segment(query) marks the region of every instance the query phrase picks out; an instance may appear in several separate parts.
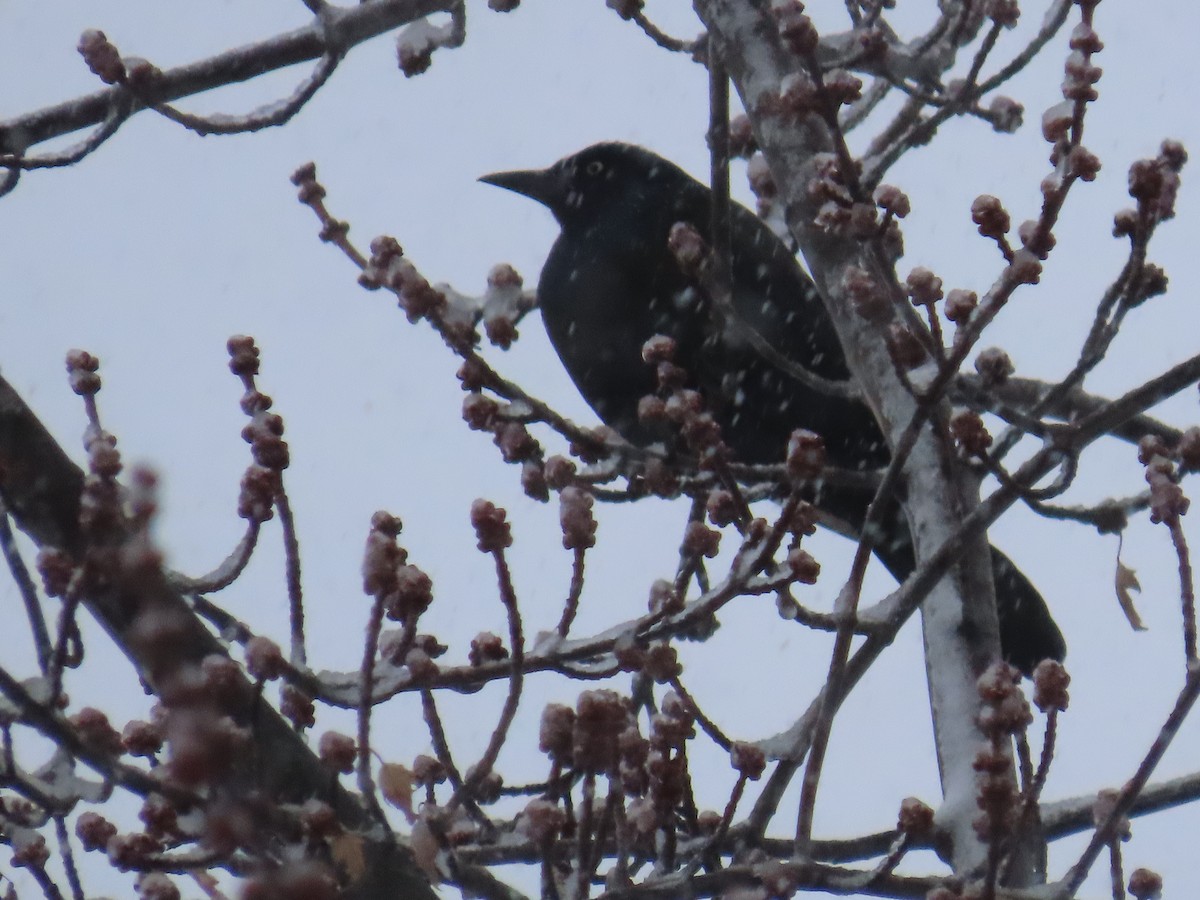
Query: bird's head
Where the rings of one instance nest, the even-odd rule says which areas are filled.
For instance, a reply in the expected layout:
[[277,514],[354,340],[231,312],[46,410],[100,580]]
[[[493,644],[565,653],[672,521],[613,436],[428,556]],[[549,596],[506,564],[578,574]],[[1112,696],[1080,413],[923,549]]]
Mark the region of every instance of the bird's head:
[[507,171],[482,176],[479,180],[523,195],[542,203],[552,212],[564,231],[589,225],[610,212],[618,209],[628,214],[638,214],[657,193],[678,191],[682,181],[689,184],[693,180],[675,165],[643,148],[618,142],[607,142],[593,145],[544,169]]

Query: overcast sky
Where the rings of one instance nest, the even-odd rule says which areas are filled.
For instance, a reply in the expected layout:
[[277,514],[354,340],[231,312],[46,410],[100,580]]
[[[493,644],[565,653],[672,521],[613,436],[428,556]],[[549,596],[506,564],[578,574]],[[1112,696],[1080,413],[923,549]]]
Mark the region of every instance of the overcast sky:
[[[478,294],[492,265],[510,261],[532,285],[557,229],[542,207],[474,180],[490,170],[542,166],[601,138],[640,142],[704,177],[707,84],[700,66],[660,50],[597,0],[531,0],[504,17],[471,0],[466,46],[437,54],[428,73],[407,81],[396,68],[391,36],[355,49],[327,85],[290,125],[249,136],[201,139],[166,120],[141,113],[101,150],[71,170],[30,173],[0,204],[0,368],[76,459],[85,416],[63,377],[65,351],[80,346],[102,357],[101,415],[127,457],[161,472],[164,504],[157,531],[173,568],[197,574],[217,565],[241,534],[235,499],[248,452],[240,438],[239,383],[226,369],[226,337],[251,333],[264,351],[261,384],[286,420],[293,462],[286,479],[299,520],[314,665],[355,669],[368,605],[360,590],[359,559],[371,512],[384,507],[405,520],[402,542],[435,582],[436,600],[425,622],[461,661],[475,632],[505,627],[489,560],[476,552],[466,512],[478,495],[508,506],[516,540],[515,573],[528,633],[554,625],[571,567],[558,539],[557,506],[529,502],[489,441],[461,424],[456,361],[427,326],[410,326],[385,294],[359,290],[352,265],[317,238],[315,218],[295,201],[289,173],[313,159],[333,214],[350,221],[360,247],[381,232],[395,236],[427,278]],[[1116,540],[1015,510],[991,534],[1043,590],[1069,641],[1073,693],[1046,797],[1067,797],[1121,784],[1132,774],[1171,705],[1183,671],[1173,554],[1165,531],[1140,521],[1127,534],[1123,558],[1143,579],[1140,610],[1151,630],[1131,634],[1112,595]],[[1085,142],[1104,162],[1100,180],[1074,190],[1041,288],[1020,293],[990,333],[1025,375],[1050,378],[1070,367],[1098,296],[1123,263],[1125,246],[1110,236],[1112,213],[1127,205],[1125,169],[1171,136],[1197,148],[1196,6],[1184,0],[1129,5],[1110,0],[1099,7],[1101,99],[1089,112]],[[101,27],[120,50],[166,68],[306,24],[309,13],[298,0],[165,4],[151,0],[63,0],[0,5],[0,119],[96,89],[75,48],[81,30]],[[1057,101],[1066,33],[1006,91],[1027,105],[1025,129],[1003,137],[976,121],[950,123],[934,144],[905,159],[888,178],[913,198],[900,271],[924,264],[953,286],[985,291],[999,270],[994,247],[973,232],[968,206],[980,192],[1000,195],[1018,222],[1036,214],[1049,147],[1040,139],[1040,112]],[[851,697],[835,732],[816,817],[821,838],[889,828],[903,796],[939,797],[916,621]],[[721,616],[725,626],[707,646],[684,646],[685,683],[731,736],[753,740],[786,728],[807,705],[827,668],[829,640],[778,620],[772,602],[744,600]],[[1170,274],[1171,293],[1135,313],[1091,389],[1116,395],[1197,351],[1197,203],[1187,169],[1177,220],[1164,226],[1150,253]],[[671,575],[686,501],[606,510],[576,634],[639,613],[652,578]],[[1193,846],[1200,812],[1183,810],[1136,823],[1125,864],[1162,871],[1171,897],[1200,891]],[[554,359],[535,316],[512,351],[488,354],[501,370],[579,421],[595,421]],[[287,619],[275,527],[267,527],[260,559],[225,602],[260,631],[284,639]],[[120,722],[145,708],[129,670],[92,635],[88,676],[67,682],[74,704],[101,704]],[[546,697],[570,701],[580,687],[545,676],[534,680],[500,768],[515,782],[544,775],[532,726]],[[1086,457],[1078,502],[1142,488],[1133,449],[1115,443]],[[380,709],[376,731],[383,757],[405,763],[428,748],[415,702],[406,696]],[[448,699],[452,742],[468,760],[487,740],[502,684],[474,696]],[[298,69],[180,103],[191,110],[239,113],[287,93],[305,73]],[[847,543],[824,535],[813,544],[826,576],[804,599],[827,609],[850,557]],[[1196,770],[1200,725],[1190,721],[1158,771],[1159,778]],[[731,781],[721,753],[705,755],[702,806],[723,807]],[[700,27],[683,2],[649,3],[650,13],[672,32],[691,37]],[[1191,391],[1156,412],[1178,425],[1196,423],[1196,393]],[[998,54],[1010,53],[1041,17],[1041,4],[1025,3],[1021,33],[1003,38]],[[896,23],[927,23],[934,3],[902,0]],[[16,589],[0,582],[0,621],[18,621]],[[1077,839],[1055,846],[1051,874],[1060,874],[1082,845]],[[890,582],[874,565],[867,599],[882,597]],[[1108,874],[1099,865],[1088,889],[1102,896]],[[11,638],[0,653],[9,665],[23,649]],[[734,190],[748,198],[740,168]]]

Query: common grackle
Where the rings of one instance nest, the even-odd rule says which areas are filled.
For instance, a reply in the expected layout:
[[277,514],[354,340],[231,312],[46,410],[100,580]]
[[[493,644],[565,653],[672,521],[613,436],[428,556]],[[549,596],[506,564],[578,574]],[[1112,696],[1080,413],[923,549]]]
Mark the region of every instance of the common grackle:
[[[549,208],[562,228],[541,273],[537,294],[543,320],[558,356],[584,397],[601,419],[633,444],[648,445],[662,435],[638,419],[639,400],[656,392],[656,373],[642,360],[642,347],[651,336],[666,335],[675,341],[675,362],[687,372],[691,388],[699,391],[738,461],[750,463],[782,462],[791,431],[803,427],[823,437],[829,463],[848,469],[878,468],[889,462],[889,447],[866,404],[808,386],[772,362],[747,339],[745,330],[715,316],[711,299],[682,268],[667,243],[673,224],[687,223],[709,241],[711,192],[677,166],[641,147],[600,142],[543,170],[501,171],[480,180],[528,196]],[[730,277],[733,313],[780,355],[826,380],[846,382],[851,378],[838,337],[815,286],[780,239],[751,211],[732,203],[730,214]],[[1003,554],[992,548],[1002,649],[1006,659],[1027,674],[1043,658],[1063,659],[1066,645],[1039,592]],[[915,567],[914,550],[899,502],[893,502],[873,548],[893,576],[903,580]],[[863,525],[870,491],[825,485],[813,499],[820,508],[858,529]]]

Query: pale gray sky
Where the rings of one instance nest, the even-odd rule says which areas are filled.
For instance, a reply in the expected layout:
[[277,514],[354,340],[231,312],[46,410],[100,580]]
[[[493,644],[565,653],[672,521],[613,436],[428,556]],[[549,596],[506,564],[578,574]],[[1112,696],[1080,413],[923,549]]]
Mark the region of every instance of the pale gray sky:
[[[262,384],[286,419],[293,463],[286,477],[300,525],[313,660],[318,667],[355,668],[367,607],[359,586],[360,553],[371,512],[384,507],[405,520],[404,544],[435,581],[436,599],[426,622],[461,660],[477,630],[504,630],[489,560],[476,552],[466,512],[479,495],[508,507],[516,538],[515,573],[529,633],[554,625],[568,581],[571,561],[558,542],[557,507],[529,502],[487,438],[462,425],[455,360],[426,326],[410,327],[385,294],[359,290],[351,264],[317,239],[314,217],[295,201],[289,173],[314,159],[333,214],[349,220],[360,247],[378,233],[394,234],[427,277],[477,294],[491,265],[510,261],[533,285],[556,228],[540,206],[474,181],[486,171],[543,165],[601,138],[640,142],[705,177],[706,76],[696,64],[658,49],[598,0],[529,0],[507,17],[472,1],[466,46],[437,54],[428,73],[407,81],[395,67],[391,37],[355,49],[315,100],[287,127],[249,136],[201,139],[162,119],[140,114],[101,150],[71,170],[31,173],[0,205],[0,367],[66,447],[77,449],[85,418],[64,377],[63,354],[78,346],[102,357],[101,414],[129,461],[147,461],[161,473],[165,494],[158,532],[173,567],[196,574],[217,564],[242,533],[234,503],[248,452],[240,439],[239,384],[226,370],[225,339],[236,332],[255,335],[264,353]],[[1072,796],[1126,781],[1157,731],[1183,674],[1175,564],[1165,530],[1139,521],[1126,536],[1124,559],[1143,579],[1140,610],[1151,631],[1131,634],[1112,597],[1115,539],[1014,511],[992,535],[1044,591],[1069,641],[1073,705],[1063,720],[1047,798]],[[1098,296],[1124,260],[1124,246],[1110,237],[1111,214],[1126,205],[1126,167],[1170,136],[1197,148],[1195,42],[1200,12],[1186,0],[1127,5],[1111,1],[1099,6],[1101,99],[1088,114],[1086,143],[1105,164],[1098,182],[1075,189],[1041,288],[1020,293],[991,333],[1026,375],[1050,377],[1069,368]],[[12,2],[0,9],[0,118],[96,89],[75,48],[81,30],[101,27],[122,52],[168,67],[305,24],[309,14],[299,0],[166,5],[150,0],[61,0],[52,5]],[[979,121],[951,123],[935,143],[903,161],[889,178],[913,198],[901,271],[925,264],[952,286],[984,291],[1000,271],[996,251],[970,227],[969,202],[981,192],[1001,196],[1018,222],[1035,215],[1049,148],[1039,137],[1040,113],[1058,97],[1065,36],[1006,91],[1027,105],[1026,126],[1017,136],[997,136]],[[816,820],[820,837],[889,828],[903,796],[938,797],[916,623],[854,693],[835,730]],[[744,600],[721,615],[725,626],[710,644],[684,646],[685,684],[734,737],[753,740],[788,726],[824,678],[830,642],[777,619],[772,602]],[[1164,226],[1150,254],[1168,270],[1172,291],[1136,313],[1091,388],[1114,395],[1197,351],[1195,240],[1200,216],[1187,169],[1178,220]],[[583,634],[640,611],[651,579],[671,574],[686,504],[648,503],[605,511],[576,633]],[[1125,864],[1160,870],[1172,897],[1200,889],[1193,848],[1200,812],[1191,809],[1136,822]],[[514,350],[489,354],[501,370],[577,419],[592,422],[531,316]],[[283,639],[287,622],[275,528],[267,527],[260,558],[225,603],[261,631]],[[580,687],[546,676],[535,678],[500,768],[515,782],[543,774],[533,724],[545,698],[570,699]],[[68,683],[73,700],[131,716],[144,702],[118,659]],[[1093,452],[1075,496],[1082,500],[1142,487],[1132,448],[1116,444]],[[402,763],[428,749],[415,701],[403,697],[379,711],[377,750]],[[448,701],[452,741],[467,760],[490,734],[500,686]],[[292,71],[179,104],[190,110],[240,112],[287,93],[301,75]],[[814,543],[827,574],[807,599],[827,607],[850,555],[846,543],[826,536]],[[1158,771],[1160,778],[1196,769],[1200,724],[1190,721]],[[722,807],[731,781],[721,753],[705,755],[702,805]],[[668,29],[690,37],[700,27],[684,4],[663,1],[648,8]],[[1158,411],[1177,425],[1196,422],[1195,392]],[[1077,839],[1055,845],[1051,872],[1058,875],[1082,845]],[[924,22],[934,4],[904,0],[899,11]],[[0,581],[0,609],[8,620],[20,599]],[[1041,5],[1026,2],[1022,32],[1037,24]],[[1099,865],[1087,890],[1104,895],[1108,876]],[[869,587],[878,598],[890,582],[876,570]],[[107,656],[97,635],[88,646],[96,661]],[[1006,36],[998,54],[1020,45],[1020,36]],[[7,641],[5,663],[21,649]]]

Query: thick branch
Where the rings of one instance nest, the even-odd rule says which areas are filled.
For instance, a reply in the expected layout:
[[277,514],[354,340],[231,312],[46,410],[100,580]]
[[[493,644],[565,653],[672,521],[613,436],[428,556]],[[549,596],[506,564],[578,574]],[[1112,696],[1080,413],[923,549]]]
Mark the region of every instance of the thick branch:
[[[759,144],[770,166],[786,209],[789,229],[796,239],[838,331],[852,370],[895,453],[909,424],[943,417],[946,411],[939,406],[920,407],[899,379],[886,347],[888,326],[894,322],[903,296],[894,272],[870,244],[837,237],[816,226],[819,208],[807,185],[818,175],[816,156],[845,157],[844,143],[818,114],[797,119],[772,113],[764,100],[778,96],[784,79],[801,68],[800,61],[784,48],[765,4],[734,4],[717,0],[695,0],[698,13],[724,48],[726,63],[746,109],[750,110]],[[978,701],[970,687],[988,659],[999,657],[998,627],[990,584],[990,556],[985,538],[979,534],[966,550],[958,571],[963,581],[945,579],[932,590],[925,604],[926,642],[938,648],[929,675],[945,801],[943,821],[953,834],[955,868],[960,872],[975,867],[984,852],[973,830],[975,776],[968,751],[983,739],[974,721]],[[978,502],[974,484],[933,430],[923,427],[915,436],[908,460],[901,457],[909,495],[923,500],[906,506],[919,561],[935,550]],[[854,313],[847,286],[851,281],[868,284],[879,300],[869,319]],[[853,194],[854,167],[841,166],[843,179]]]
[[[288,33],[239,47],[200,61],[164,71],[133,105],[134,113],[150,103],[164,103],[231,84],[247,81],[266,73],[329,55],[341,57],[350,47],[433,13],[450,11],[454,0],[371,0],[356,6],[343,7],[327,6],[312,24]],[[0,122],[0,152],[23,155],[31,146],[103,123],[114,109],[121,108],[129,96],[127,89],[118,85]]]
[[[0,377],[0,494],[20,528],[41,547],[54,546],[81,560],[87,549],[78,518],[83,475],[7,382]],[[184,658],[171,659],[172,672],[189,662],[197,665],[208,656],[228,656],[226,651],[168,582],[164,572],[123,572],[110,586],[85,599],[85,604],[152,689],[158,690],[163,661],[152,642],[138,639],[139,620],[148,612],[157,622],[170,622],[174,645]],[[357,831],[370,825],[361,803],[330,780],[329,773],[303,740],[275,710],[260,701],[249,682],[242,680],[243,690],[231,694],[229,711],[240,723],[254,730],[256,752],[248,756],[235,778],[280,802],[301,803],[314,796],[329,796],[344,826]],[[351,895],[364,898],[436,897],[406,852],[392,841],[371,833],[364,842],[369,861],[363,881],[356,885]]]

